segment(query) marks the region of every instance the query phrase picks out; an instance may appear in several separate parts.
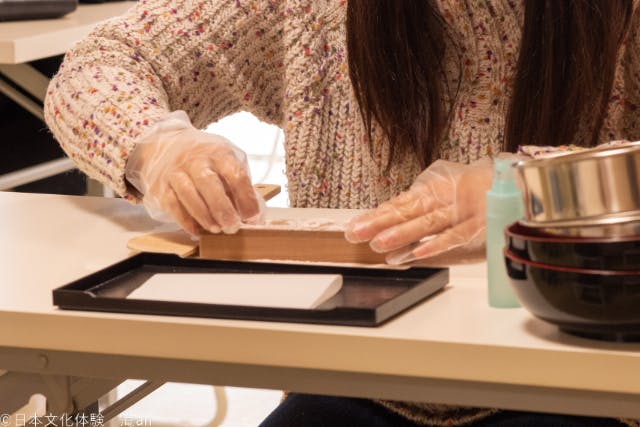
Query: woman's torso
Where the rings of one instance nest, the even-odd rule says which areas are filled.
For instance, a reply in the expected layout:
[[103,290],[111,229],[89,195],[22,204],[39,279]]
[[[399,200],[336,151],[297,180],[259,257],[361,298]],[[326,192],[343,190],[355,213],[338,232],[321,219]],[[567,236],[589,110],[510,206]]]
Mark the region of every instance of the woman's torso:
[[[400,157],[385,174],[389,148],[379,129],[375,129],[370,149],[349,78],[345,37],[346,2],[320,1],[308,7],[308,13],[289,15],[289,40],[285,66],[284,121],[282,125],[286,135],[286,170],[292,206],[309,206],[354,208],[371,208],[406,189],[420,171],[417,160],[411,156]],[[437,4],[447,29],[445,64],[447,75],[445,86],[448,90],[445,102],[450,112],[449,124],[440,148],[440,158],[467,163],[489,154],[501,151],[504,138],[505,119],[510,101],[512,82],[516,71],[524,11],[523,2],[506,0],[437,0]],[[640,135],[633,110],[640,102],[635,53],[622,47],[608,113],[601,134],[602,142],[613,139],[639,139]],[[635,25],[629,37],[635,39]]]

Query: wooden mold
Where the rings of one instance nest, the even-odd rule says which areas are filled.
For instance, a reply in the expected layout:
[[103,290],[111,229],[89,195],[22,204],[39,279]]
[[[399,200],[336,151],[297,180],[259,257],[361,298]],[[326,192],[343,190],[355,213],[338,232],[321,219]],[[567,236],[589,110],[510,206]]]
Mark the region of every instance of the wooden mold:
[[207,234],[200,236],[200,242],[199,253],[201,258],[229,260],[276,260],[376,264],[385,263],[384,255],[373,252],[367,243],[353,244],[345,241],[344,231],[322,230],[254,229],[241,229],[235,234],[230,235],[220,234]]
[[[346,241],[344,235],[344,224],[359,211],[334,209],[297,209],[267,208],[267,224],[260,226],[248,226],[233,234],[212,234],[206,233],[200,236],[199,243],[183,231],[176,231],[148,234],[134,237],[128,241],[128,248],[139,251],[176,254],[182,257],[193,256],[209,259],[234,260],[267,260],[370,264],[381,264],[385,262],[384,255],[373,252],[367,243],[352,244]],[[259,184],[254,187],[267,200],[280,192],[280,187],[276,185]]]
[[[188,257],[196,254],[198,249],[198,241],[193,239],[189,234],[181,230],[174,231],[153,233],[133,237],[126,244],[129,249],[141,252],[145,252],[175,254],[181,257]],[[280,193],[281,189],[280,185],[270,184],[254,184],[254,189],[267,201]]]

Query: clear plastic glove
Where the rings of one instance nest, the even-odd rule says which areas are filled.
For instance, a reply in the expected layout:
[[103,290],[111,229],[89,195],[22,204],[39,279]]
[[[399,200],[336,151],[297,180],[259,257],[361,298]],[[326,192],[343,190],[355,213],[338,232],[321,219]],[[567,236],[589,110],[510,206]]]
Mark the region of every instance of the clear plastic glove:
[[203,132],[193,127],[185,112],[177,111],[169,114],[161,121],[138,143],[128,159],[126,167],[126,179],[143,194],[143,204],[154,219],[167,222],[176,222],[189,233],[197,236],[203,229],[215,233],[235,233],[243,222],[258,222],[264,211],[264,202],[252,187],[245,153],[223,137]]
[[442,258],[443,253],[477,253],[484,248],[486,225],[486,193],[490,187],[493,173],[491,162],[487,159],[468,165],[440,160],[435,162],[419,175],[409,190],[372,210],[353,218],[348,225],[345,234],[347,240],[354,243],[369,241],[372,249],[379,253],[387,253],[386,259],[389,264],[400,264],[422,259],[435,257]]

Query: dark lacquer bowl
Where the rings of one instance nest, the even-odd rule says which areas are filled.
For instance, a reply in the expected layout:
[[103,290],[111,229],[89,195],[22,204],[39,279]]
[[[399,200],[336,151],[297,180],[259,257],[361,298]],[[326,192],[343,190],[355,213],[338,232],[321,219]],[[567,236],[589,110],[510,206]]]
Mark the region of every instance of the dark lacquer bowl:
[[515,255],[526,260],[557,266],[583,269],[640,271],[640,236],[581,237],[577,236],[560,236],[547,233],[539,229],[528,227],[516,221],[505,229],[508,250]]
[[586,337],[619,341],[640,341],[640,271],[588,270],[553,266],[526,260],[504,249],[507,272],[514,290],[522,305],[536,317],[558,326],[565,332]]

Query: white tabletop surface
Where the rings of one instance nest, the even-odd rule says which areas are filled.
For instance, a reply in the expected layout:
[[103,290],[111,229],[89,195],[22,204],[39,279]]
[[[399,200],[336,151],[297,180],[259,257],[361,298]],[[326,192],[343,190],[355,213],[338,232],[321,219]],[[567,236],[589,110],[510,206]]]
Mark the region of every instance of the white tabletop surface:
[[51,290],[129,256],[125,242],[132,236],[152,230],[156,224],[147,219],[142,209],[119,199],[113,199],[0,192],[0,347],[34,348],[135,356],[241,363],[265,366],[280,366],[408,376],[415,378],[434,378],[618,392],[640,395],[640,345],[601,342],[571,337],[558,332],[556,328],[533,318],[523,309],[490,309],[487,304],[485,266],[481,264],[452,268],[450,283],[444,292],[378,328],[332,326],[103,313],[59,310],[52,305]]
[[0,24],[0,63],[9,64],[16,64],[61,54],[82,38],[99,22],[121,14],[134,5],[133,1],[119,1],[100,4],[86,4],[78,6],[77,10],[61,18],[45,20],[4,22]]

